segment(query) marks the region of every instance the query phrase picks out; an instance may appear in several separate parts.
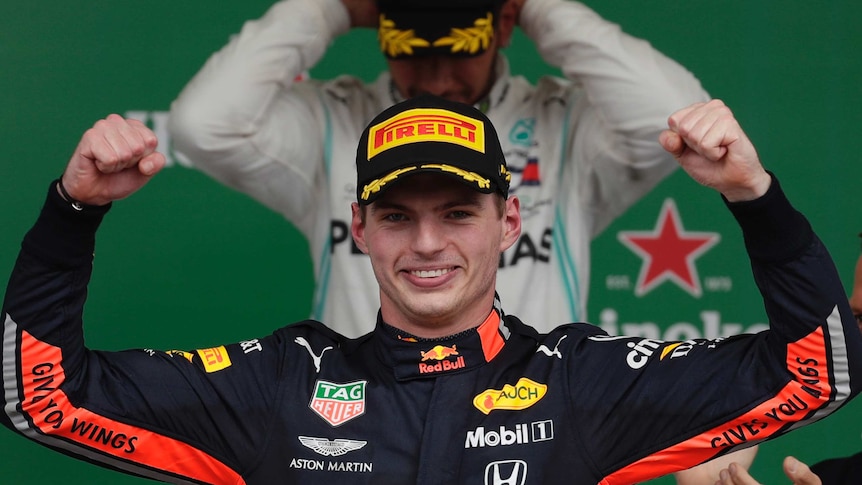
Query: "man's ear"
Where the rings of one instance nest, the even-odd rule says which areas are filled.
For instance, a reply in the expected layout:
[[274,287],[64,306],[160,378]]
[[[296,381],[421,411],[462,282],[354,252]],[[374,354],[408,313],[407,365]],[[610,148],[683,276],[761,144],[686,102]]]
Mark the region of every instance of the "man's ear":
[[351,234],[356,245],[363,253],[368,254],[367,243],[366,245],[364,230],[365,232],[365,224],[363,215],[363,211],[358,204],[354,202],[351,205],[352,216],[351,225]]
[[514,244],[518,239],[521,233],[521,226],[522,222],[520,212],[520,202],[517,196],[512,195],[505,202],[505,210],[502,221],[503,226],[503,237],[501,241],[501,252],[506,250]]
[[497,38],[498,48],[508,47],[511,41],[514,29],[517,23],[519,11],[517,2],[510,0],[504,3],[501,7],[495,33]]

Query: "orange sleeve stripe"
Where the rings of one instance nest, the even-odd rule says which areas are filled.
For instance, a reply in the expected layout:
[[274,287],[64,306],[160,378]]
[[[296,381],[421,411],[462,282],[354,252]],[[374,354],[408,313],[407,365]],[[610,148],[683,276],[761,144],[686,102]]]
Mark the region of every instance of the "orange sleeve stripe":
[[118,459],[206,483],[232,485],[240,485],[245,482],[238,473],[208,454],[180,441],[141,428],[116,421],[72,405],[65,393],[58,388],[65,378],[60,349],[36,339],[26,331],[22,331],[21,344],[21,361],[24,393],[21,408],[41,433],[66,439],[82,446],[114,457]]
[[746,413],[690,439],[643,458],[605,477],[600,483],[609,485],[640,482],[691,467],[698,463],[711,459],[728,447],[769,438],[790,424],[807,419],[819,408],[829,403],[834,393],[829,378],[823,328],[818,329],[787,347],[787,368],[795,377],[778,394]]

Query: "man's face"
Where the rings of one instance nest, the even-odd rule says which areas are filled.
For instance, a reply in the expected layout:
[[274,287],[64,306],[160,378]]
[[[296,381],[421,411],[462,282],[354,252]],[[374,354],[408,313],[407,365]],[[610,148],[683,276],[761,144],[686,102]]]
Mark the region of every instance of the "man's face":
[[850,298],[850,306],[856,318],[861,332],[862,330],[862,256],[860,256],[857,261],[855,269],[853,289]]
[[475,326],[482,322],[491,310],[500,253],[514,243],[520,233],[520,218],[517,197],[509,197],[502,215],[498,206],[499,196],[495,194],[482,194],[447,176],[436,174],[416,174],[399,182],[366,208],[365,221],[361,220],[359,207],[354,203],[352,230],[358,247],[369,255],[380,287],[381,309],[385,322],[421,337],[436,337],[450,335]]
[[494,36],[488,49],[480,55],[473,57],[457,57],[441,55],[423,56],[387,61],[393,82],[404,98],[411,98],[424,93],[430,93],[450,100],[472,105],[475,104],[487,94],[495,80],[495,63],[498,49],[507,45],[511,40],[519,11],[518,2],[509,1],[503,4],[495,20]]
[[490,89],[494,80],[494,65],[496,57],[496,46],[475,57],[457,57],[441,55],[433,55],[387,61],[393,82],[404,98],[411,98],[424,93],[430,93],[450,100],[472,105],[484,97]]

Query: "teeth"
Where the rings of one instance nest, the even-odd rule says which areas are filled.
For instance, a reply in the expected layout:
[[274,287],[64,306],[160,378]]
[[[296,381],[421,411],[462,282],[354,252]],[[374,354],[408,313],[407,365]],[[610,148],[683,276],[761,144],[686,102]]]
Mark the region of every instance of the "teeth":
[[411,271],[412,275],[422,278],[430,278],[442,276],[450,271],[450,269],[436,269],[438,270],[426,271],[428,270],[416,271]]

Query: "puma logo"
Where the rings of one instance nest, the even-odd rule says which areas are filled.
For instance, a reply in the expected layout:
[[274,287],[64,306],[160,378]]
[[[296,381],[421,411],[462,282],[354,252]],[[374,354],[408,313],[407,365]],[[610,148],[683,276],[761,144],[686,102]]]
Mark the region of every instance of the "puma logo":
[[562,359],[562,356],[558,348],[563,339],[564,339],[568,336],[564,335],[558,341],[552,352],[548,347],[544,345],[540,345],[537,350],[537,354],[539,352],[545,353],[544,354],[549,357],[555,356],[559,359]]
[[323,349],[319,355],[315,355],[315,354],[307,340],[302,337],[297,337],[294,341],[298,344],[306,348],[312,358],[317,372],[320,373],[320,365],[323,354],[328,350],[334,349],[332,348],[334,347],[328,346]]

